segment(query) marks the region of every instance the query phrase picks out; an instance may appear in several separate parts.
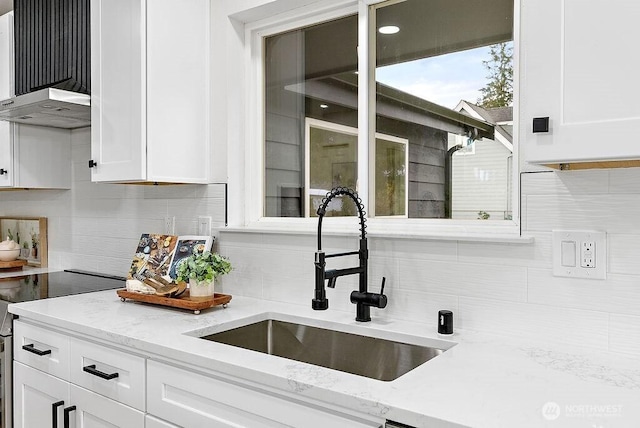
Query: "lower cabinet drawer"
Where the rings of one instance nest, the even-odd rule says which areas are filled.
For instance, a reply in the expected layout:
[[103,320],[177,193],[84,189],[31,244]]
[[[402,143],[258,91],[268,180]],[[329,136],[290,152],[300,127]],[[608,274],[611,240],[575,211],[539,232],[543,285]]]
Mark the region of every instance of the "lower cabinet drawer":
[[70,381],[89,390],[113,399],[132,407],[144,411],[145,409],[145,359],[116,349],[99,345],[74,338],[70,338]]
[[364,420],[318,408],[314,406],[268,393],[150,360],[147,364],[147,409],[148,413],[185,428],[216,427],[252,428],[273,427],[307,427],[364,428],[381,427],[383,423]]
[[23,322],[15,319],[13,327],[14,331],[13,344],[14,349],[13,354],[15,360],[35,368],[64,380],[69,380],[69,340],[68,336],[37,326]]

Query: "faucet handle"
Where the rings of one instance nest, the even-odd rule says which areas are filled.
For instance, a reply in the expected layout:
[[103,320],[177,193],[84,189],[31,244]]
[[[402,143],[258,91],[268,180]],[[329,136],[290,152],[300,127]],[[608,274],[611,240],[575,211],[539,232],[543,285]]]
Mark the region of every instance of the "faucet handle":
[[387,278],[383,277],[381,291],[378,295],[378,293],[354,291],[351,293],[350,298],[351,303],[361,303],[367,306],[371,306],[382,309],[386,307],[388,302],[388,299],[386,295],[384,295],[384,287]]

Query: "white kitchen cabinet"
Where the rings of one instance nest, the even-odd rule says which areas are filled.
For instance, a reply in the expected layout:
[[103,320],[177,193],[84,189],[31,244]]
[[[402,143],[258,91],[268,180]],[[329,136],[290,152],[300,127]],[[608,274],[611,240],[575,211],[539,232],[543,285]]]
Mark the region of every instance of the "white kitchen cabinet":
[[[79,428],[95,428],[118,427],[127,428],[144,427],[144,413],[80,387],[18,362],[14,362],[14,427],[19,428],[37,428],[57,426],[61,427],[70,425]],[[65,413],[69,421],[76,421],[68,425],[64,425]],[[52,424],[55,416],[57,425]]]
[[[14,395],[13,399],[14,411],[14,428],[52,427],[52,416],[54,412],[58,417],[58,421],[61,422],[63,408],[69,405],[69,383],[18,362],[14,362],[13,369]],[[62,422],[57,425],[63,427]]]
[[381,422],[370,421],[336,413],[292,399],[212,377],[168,365],[155,361],[149,361],[147,367],[147,401],[149,413],[186,428],[211,427],[239,427],[262,428],[287,427],[378,428],[382,426]]
[[[569,168],[596,166],[623,166],[640,165],[640,145],[635,132],[640,128],[640,81],[637,76],[640,65],[640,50],[636,47],[640,36],[640,3],[626,0],[592,0],[587,8],[583,0],[521,0],[520,63],[521,71],[520,94],[520,143],[526,162],[538,164],[573,164]],[[532,133],[533,118],[550,117],[550,132]],[[633,160],[637,162],[596,164],[597,161],[619,161]]]
[[187,2],[172,0],[91,0],[91,58],[92,78],[91,129],[92,182],[109,182],[208,183],[210,175],[210,148],[209,113],[210,109],[209,70],[209,0],[191,0]]
[[16,427],[25,428],[51,427],[54,411],[58,421],[58,426],[62,428],[65,411],[70,419],[76,421],[74,427],[93,428],[112,427],[133,428],[145,426],[145,358],[123,351],[78,339],[49,329],[16,320],[14,324],[14,419]]
[[[0,188],[52,188],[67,189],[71,187],[71,130],[12,124],[5,121],[0,121]],[[0,100],[8,99],[13,96],[13,15],[9,13],[0,17]]]

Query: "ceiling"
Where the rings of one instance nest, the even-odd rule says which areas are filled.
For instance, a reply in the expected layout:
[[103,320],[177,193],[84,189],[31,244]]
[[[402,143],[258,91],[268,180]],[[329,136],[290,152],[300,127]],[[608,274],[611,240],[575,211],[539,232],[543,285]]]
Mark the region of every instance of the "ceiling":
[[13,10],[13,0],[0,0],[0,16],[12,10]]

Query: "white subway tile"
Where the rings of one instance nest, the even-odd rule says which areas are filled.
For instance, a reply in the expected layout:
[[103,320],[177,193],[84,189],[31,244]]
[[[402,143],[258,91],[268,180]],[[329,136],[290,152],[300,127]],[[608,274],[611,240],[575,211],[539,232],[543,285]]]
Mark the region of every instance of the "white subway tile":
[[413,260],[399,259],[400,288],[439,294],[451,294],[460,296],[477,297],[518,302],[525,302],[527,285],[526,268],[522,267],[501,265],[490,265],[450,262],[424,261],[417,263]]
[[428,240],[416,239],[418,240],[401,239],[375,238],[369,240],[369,250],[378,254],[384,254],[406,259],[433,260],[456,260],[458,244],[456,241],[446,241]]
[[595,169],[591,170],[567,171],[550,171],[534,173],[528,173],[522,174],[522,195],[528,195],[584,194],[607,193],[608,189],[609,170],[603,169]]
[[609,187],[609,193],[623,193],[640,194],[640,168],[618,168],[610,170]]
[[623,234],[607,233],[608,252],[607,250],[608,266],[607,273],[631,274],[640,275],[640,234],[621,233]]
[[603,311],[609,311],[611,304],[612,292],[611,279],[603,280],[576,278],[554,277],[551,269],[528,269],[528,302],[543,305],[570,308]]
[[543,343],[565,344],[608,350],[608,332],[609,314],[604,312],[580,310],[525,303],[516,303],[491,300],[460,297],[459,302],[459,320],[460,328],[489,332],[527,339]]
[[527,195],[527,231],[549,231],[555,229],[580,229],[603,230],[609,233],[640,233],[640,223],[634,215],[626,215],[622,213],[629,213],[640,212],[640,198],[631,198],[627,195],[617,194],[594,194],[584,195],[569,194],[547,195]]

